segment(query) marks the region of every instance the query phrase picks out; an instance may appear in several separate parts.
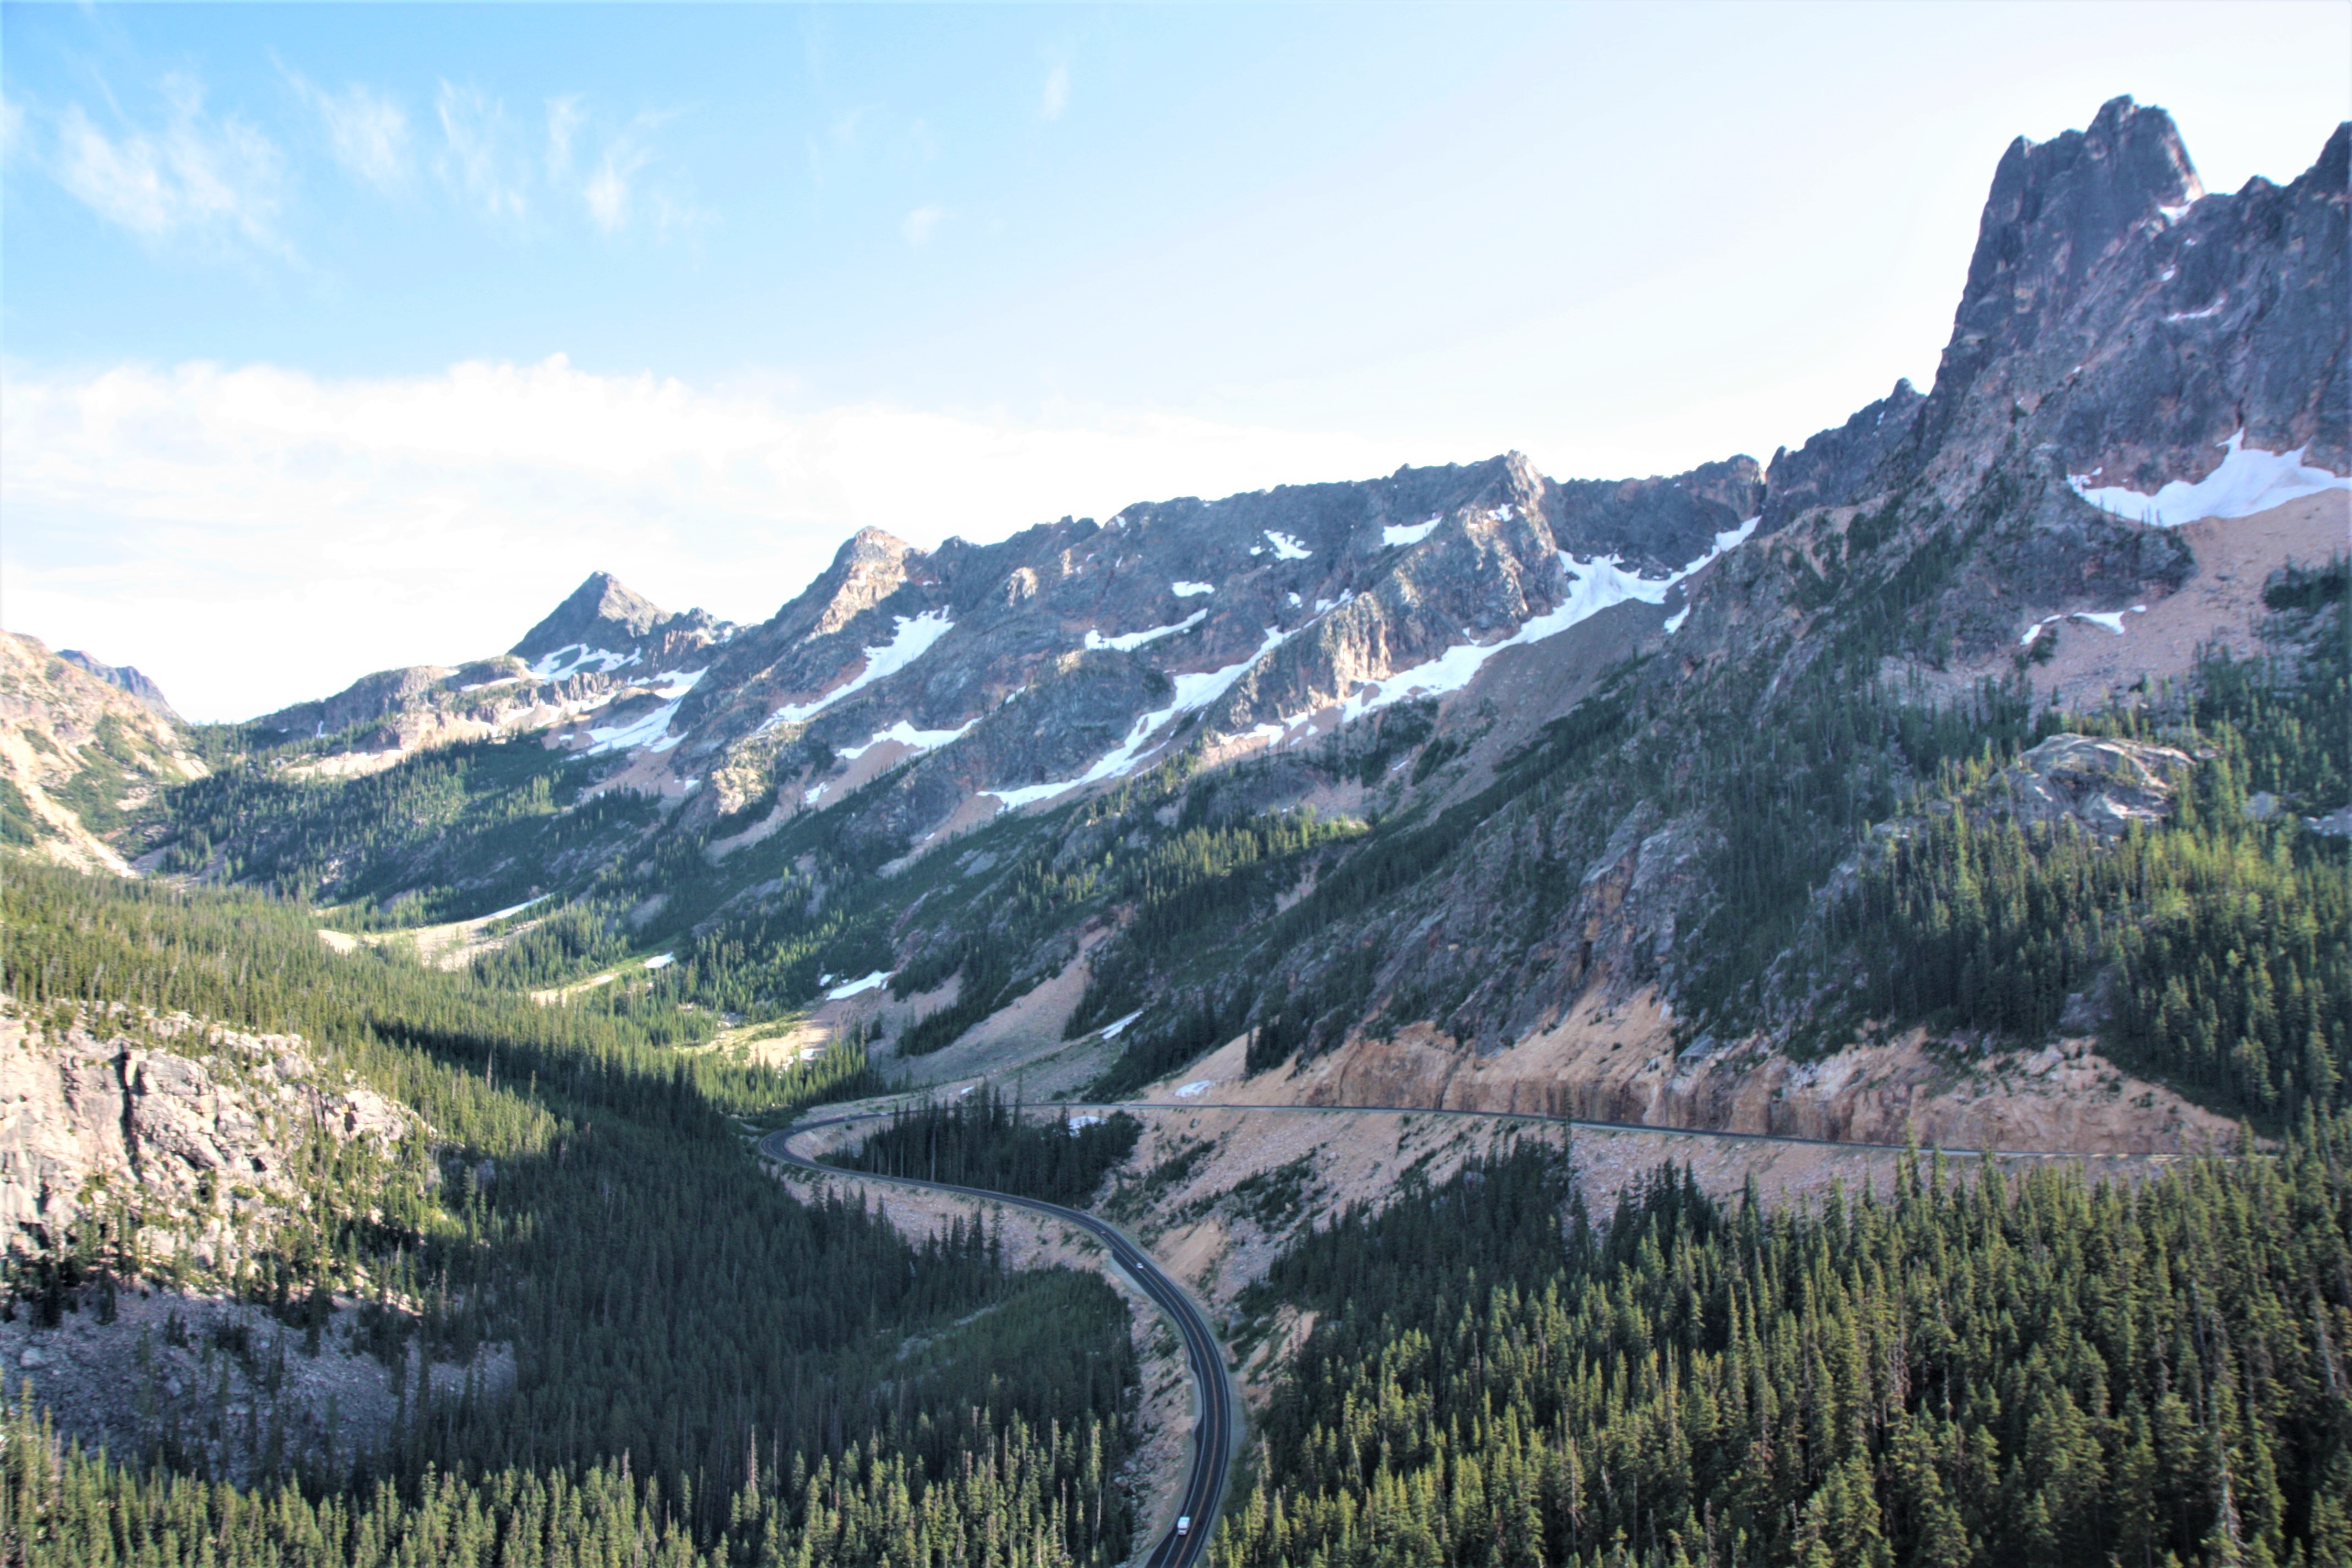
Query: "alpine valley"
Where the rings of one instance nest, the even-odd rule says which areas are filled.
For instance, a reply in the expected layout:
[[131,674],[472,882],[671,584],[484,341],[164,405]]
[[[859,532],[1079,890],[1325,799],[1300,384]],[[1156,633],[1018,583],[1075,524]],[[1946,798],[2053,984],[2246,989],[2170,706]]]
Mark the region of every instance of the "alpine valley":
[[1618,1564],[2352,1564],[2352,184],[2348,125],[2293,181],[2207,193],[2168,116],[2117,98],[2080,130],[2000,156],[1938,371],[1784,448],[1643,479],[1549,479],[1520,457],[1159,502],[926,550],[869,528],[759,625],[661,609],[601,570],[501,653],[395,670],[238,725],[189,725],[141,672],[1,634],[0,1203],[12,1278],[0,1551],[23,1563]]

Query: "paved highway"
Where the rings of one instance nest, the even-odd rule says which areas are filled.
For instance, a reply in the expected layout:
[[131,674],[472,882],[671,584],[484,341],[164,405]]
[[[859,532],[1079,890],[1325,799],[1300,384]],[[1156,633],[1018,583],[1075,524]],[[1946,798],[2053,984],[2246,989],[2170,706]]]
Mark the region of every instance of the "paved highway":
[[[1037,1200],[948,1184],[856,1173],[859,1177],[1017,1205],[1076,1225],[1104,1242],[1124,1268],[1175,1323],[1183,1338],[1198,1396],[1193,1463],[1178,1513],[1193,1521],[1188,1535],[1168,1534],[1146,1560],[1147,1568],[1192,1568],[1203,1558],[1223,1499],[1231,1454],[1233,1391],[1221,1348],[1195,1303],[1149,1256],[1115,1227],[1089,1214]],[[1902,1146],[1766,1134],[1564,1119],[1538,1113],[1444,1110],[1409,1106],[1268,1105],[1189,1100],[1171,1102],[1072,1102],[1028,1107],[1045,1114],[1068,1110],[1183,1111],[1240,1111],[1308,1114],[1381,1113],[1472,1118],[1555,1126],[1666,1134],[1713,1140],[1857,1149],[1898,1149]],[[791,1150],[790,1140],[805,1131],[886,1117],[886,1111],[807,1121],[761,1139],[761,1152],[780,1163],[830,1175],[845,1175],[843,1169],[818,1163]],[[2089,1160],[2105,1158],[2168,1159],[2166,1155],[2087,1155],[2036,1151],[1993,1151],[1999,1157]],[[1951,1149],[1945,1153],[1974,1158],[1983,1151]]]
[[883,1118],[884,1112],[807,1121],[766,1136],[758,1144],[761,1155],[781,1163],[834,1177],[847,1175],[1013,1205],[1049,1215],[1083,1229],[1103,1242],[1122,1268],[1174,1323],[1183,1341],[1197,1395],[1192,1464],[1177,1512],[1192,1521],[1191,1531],[1181,1535],[1171,1527],[1144,1561],[1148,1568],[1193,1568],[1203,1560],[1222,1502],[1232,1456],[1234,1391],[1222,1350],[1200,1308],[1150,1256],[1109,1223],[1080,1210],[982,1188],[845,1171],[814,1162],[790,1147],[794,1137],[826,1127]]
[[[1910,1146],[1902,1144],[1565,1118],[1541,1113],[1392,1105],[1255,1104],[1196,1100],[1154,1102],[1034,1102],[1024,1108],[1029,1111],[1055,1115],[1065,1110],[1183,1112],[1228,1111],[1305,1114],[1390,1114],[1500,1121],[1571,1129],[1632,1132],[1703,1140],[1815,1147],[1845,1151],[1904,1152]],[[1997,1158],[2075,1161],[2137,1160],[2161,1162],[2197,1157],[2163,1153],[2105,1153],[2032,1150],[1984,1150],[1920,1144],[1916,1152],[1923,1155],[1942,1153],[1948,1157],[1978,1158],[1988,1152]]]

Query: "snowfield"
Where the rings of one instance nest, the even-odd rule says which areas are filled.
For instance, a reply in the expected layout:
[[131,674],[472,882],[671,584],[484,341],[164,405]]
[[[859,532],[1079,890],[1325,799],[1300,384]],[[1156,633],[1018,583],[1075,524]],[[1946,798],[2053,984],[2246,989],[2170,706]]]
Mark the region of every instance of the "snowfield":
[[706,669],[685,672],[671,672],[652,678],[659,695],[668,700],[662,708],[626,726],[595,726],[588,731],[593,743],[574,757],[587,757],[644,748],[664,752],[678,744],[683,738],[668,736],[669,724],[682,706],[683,699],[705,675]]
[[1383,547],[1408,546],[1419,543],[1443,521],[1442,514],[1434,514],[1419,524],[1391,524],[1383,528],[1382,540]]
[[1153,746],[1158,732],[1178,716],[1207,706],[1230,689],[1255,664],[1312,620],[1288,634],[1269,626],[1259,648],[1239,662],[1216,670],[1171,676],[1176,692],[1170,707],[1143,714],[1136,720],[1126,740],[1078,777],[1065,781],[976,792],[998,800],[1002,809],[1016,809],[1052,798],[1067,791],[1132,773]]
[[2095,487],[2091,483],[2102,470],[2069,478],[2070,487],[2085,500],[2109,513],[2158,527],[2175,527],[2209,518],[2239,519],[2308,496],[2332,489],[2352,489],[2352,479],[2303,464],[2305,447],[2280,454],[2244,446],[2242,427],[2221,444],[2228,449],[2221,465],[2201,481],[2171,480],[2151,496],[2122,487]]
[[781,725],[803,723],[823,710],[915,662],[954,626],[945,610],[934,610],[914,617],[898,616],[891,641],[864,649],[865,663],[857,677],[806,703],[788,705],[775,710],[761,727],[762,731]]
[[888,728],[876,733],[859,746],[840,749],[835,754],[841,759],[854,761],[877,745],[886,742],[894,742],[918,752],[929,751],[945,745],[965,734],[979,721],[975,719],[956,729],[919,730],[905,720],[898,721]]
[[[1513,635],[1490,644],[1457,644],[1430,660],[1360,688],[1340,704],[1342,724],[1407,699],[1444,695],[1464,689],[1487,661],[1505,649],[1552,637],[1618,604],[1633,601],[1661,605],[1672,588],[1748,540],[1760,522],[1760,515],[1716,535],[1710,551],[1664,578],[1645,578],[1626,570],[1615,555],[1584,563],[1562,552],[1559,561],[1572,582],[1569,593],[1553,611],[1527,620]],[[1284,733],[1310,714],[1286,716]],[[1687,608],[1668,624],[1669,632],[1680,625]]]

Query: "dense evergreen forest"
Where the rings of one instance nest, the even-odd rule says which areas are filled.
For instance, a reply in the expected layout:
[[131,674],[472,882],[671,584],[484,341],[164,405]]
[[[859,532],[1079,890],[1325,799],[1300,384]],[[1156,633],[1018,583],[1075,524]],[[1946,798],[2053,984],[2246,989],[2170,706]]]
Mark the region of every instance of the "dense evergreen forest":
[[[2244,659],[2210,651],[2183,692],[2140,709],[2064,720],[2064,730],[2179,747],[2196,763],[2168,822],[2107,841],[2071,824],[2030,828],[1980,818],[2005,756],[1992,752],[1947,765],[1829,924],[1832,943],[1849,943],[1863,955],[1868,979],[1851,992],[1844,1013],[2032,1039],[2053,1030],[2071,994],[2098,987],[2107,999],[2106,1044],[2116,1057],[2204,1100],[2275,1126],[2346,1103],[2352,1055],[2352,839],[2314,832],[2302,817],[2352,797],[2352,641],[2347,641],[2344,562],[2322,573],[2292,574],[2270,590],[2278,614],[2306,621],[2300,658]],[[2045,714],[2038,731],[2056,732],[2058,717]]]
[[1087,1207],[1106,1173],[1133,1153],[1142,1125],[1129,1113],[1073,1118],[1066,1111],[1051,1120],[1023,1116],[1021,1108],[985,1086],[969,1095],[898,1110],[855,1150],[829,1161],[845,1168],[1000,1191],[1072,1206]]
[[303,752],[275,747],[224,759],[215,773],[165,791],[163,869],[268,888],[293,898],[353,904],[362,920],[413,925],[474,916],[520,901],[562,876],[566,866],[583,871],[614,854],[657,819],[652,804],[626,790],[583,798],[593,774],[569,754],[525,739],[467,742],[407,757],[383,771],[349,779],[312,776],[299,771]]
[[[248,894],[194,892],[18,864],[0,885],[6,989],[53,1025],[108,1000],[309,1036],[325,1060],[418,1110],[460,1167],[488,1162],[496,1180],[444,1183],[436,1200],[313,1236],[288,1235],[265,1267],[231,1284],[274,1301],[362,1269],[389,1325],[387,1365],[418,1370],[389,1451],[323,1457],[266,1493],[53,1455],[47,1444],[14,1442],[10,1530],[28,1561],[164,1563],[564,1561],[565,1542],[624,1540],[681,1561],[742,1562],[772,1542],[784,1562],[1109,1562],[1123,1555],[1130,1521],[1109,1477],[1126,1453],[1121,1411],[1134,1375],[1125,1305],[1094,1275],[1009,1272],[991,1237],[960,1227],[918,1247],[856,1205],[802,1203],[756,1166],[736,1120],[874,1087],[855,1050],[786,1074],[674,1047],[700,1037],[693,1017],[625,995],[550,1008],[391,952],[331,952],[303,910]],[[460,1358],[487,1340],[514,1347],[514,1387],[496,1402],[429,1392],[406,1345]],[[73,1289],[128,1272],[131,1259],[68,1237],[71,1257],[46,1278]]]
[[2140,1185],[2097,1182],[2057,1163],[2021,1175],[1908,1160],[1892,1192],[1841,1193],[1804,1214],[1715,1204],[1669,1167],[1599,1220],[1572,1194],[1560,1152],[1525,1144],[1373,1214],[1357,1211],[1298,1245],[1260,1286],[1259,1310],[1286,1300],[1321,1316],[1265,1418],[1253,1491],[1227,1515],[1214,1554],[1221,1568],[1360,1564],[1801,1564],[1803,1568],[2347,1563],[2352,1553],[2352,1116],[2305,1121],[2281,1153],[2185,1163]]

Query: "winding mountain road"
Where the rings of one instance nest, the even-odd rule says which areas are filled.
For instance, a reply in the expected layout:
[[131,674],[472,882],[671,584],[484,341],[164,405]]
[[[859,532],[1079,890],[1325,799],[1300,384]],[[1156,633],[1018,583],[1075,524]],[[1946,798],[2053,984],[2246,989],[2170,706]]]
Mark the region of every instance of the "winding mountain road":
[[[1289,1114],[1385,1114],[1508,1121],[1572,1130],[1637,1133],[1698,1140],[1869,1152],[1907,1152],[1912,1146],[1906,1144],[1560,1117],[1547,1113],[1401,1105],[1265,1104],[1199,1100],[1088,1102],[1073,1100],[1034,1103],[1026,1110],[1053,1115],[1066,1110],[1194,1112],[1215,1111]],[[1921,1155],[1942,1153],[1948,1157],[2095,1162],[2105,1160],[2163,1163],[2198,1156],[2155,1152],[2091,1152],[2066,1151],[1965,1148],[1921,1144],[1915,1151]]]
[[1174,1323],[1183,1342],[1197,1395],[1192,1462],[1178,1507],[1179,1516],[1192,1521],[1189,1532],[1171,1528],[1144,1560],[1147,1568],[1192,1568],[1204,1560],[1225,1489],[1234,1437],[1234,1393],[1221,1346],[1202,1310],[1148,1253],[1110,1223],[1076,1209],[988,1189],[851,1171],[819,1163],[792,1148],[792,1140],[820,1129],[885,1118],[889,1113],[877,1112],[803,1122],[763,1137],[757,1147],[762,1156],[778,1163],[832,1177],[848,1176],[1007,1204],[1043,1214],[1081,1228],[1105,1244],[1118,1265]]
[[[1197,1399],[1192,1466],[1179,1505],[1179,1515],[1192,1521],[1188,1533],[1171,1530],[1144,1561],[1147,1568],[1194,1568],[1204,1557],[1223,1500],[1232,1453],[1234,1392],[1221,1346],[1199,1306],[1148,1254],[1112,1225],[1083,1211],[987,1189],[857,1172],[819,1163],[790,1148],[792,1139],[820,1129],[887,1118],[890,1112],[875,1111],[802,1122],[760,1140],[761,1154],[779,1163],[830,1176],[847,1175],[1014,1205],[1076,1225],[1105,1243],[1118,1264],[1177,1326],[1185,1344]],[[1903,1146],[1793,1136],[1566,1119],[1539,1113],[1389,1106],[1272,1105],[1188,1100],[1174,1102],[1065,1102],[1027,1108],[1050,1114],[1070,1110],[1181,1112],[1229,1111],[1314,1114],[1381,1113],[1514,1121],[1568,1128],[1679,1135],[1697,1139],[1864,1150],[1900,1150]],[[2169,1161],[2171,1155],[2104,1155],[2042,1151],[1948,1150],[1948,1156],[2095,1161],[2104,1158]]]

